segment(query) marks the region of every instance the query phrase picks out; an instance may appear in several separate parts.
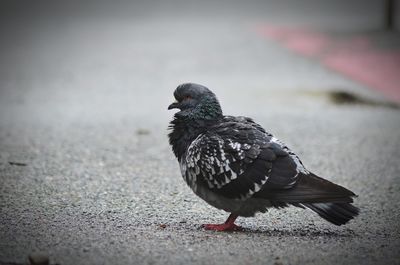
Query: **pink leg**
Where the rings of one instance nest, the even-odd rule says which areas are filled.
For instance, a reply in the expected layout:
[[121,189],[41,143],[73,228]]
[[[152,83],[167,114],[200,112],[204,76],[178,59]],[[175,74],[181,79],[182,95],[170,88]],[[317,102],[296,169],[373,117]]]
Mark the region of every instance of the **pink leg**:
[[202,225],[206,230],[221,231],[239,231],[243,229],[241,227],[234,224],[235,221],[238,216],[238,215],[232,213],[228,218],[225,223],[221,224],[206,224]]

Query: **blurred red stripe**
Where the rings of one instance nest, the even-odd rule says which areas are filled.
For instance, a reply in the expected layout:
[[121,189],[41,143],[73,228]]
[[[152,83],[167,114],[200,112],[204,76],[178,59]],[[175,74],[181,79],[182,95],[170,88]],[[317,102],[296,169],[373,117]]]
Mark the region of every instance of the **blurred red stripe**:
[[341,38],[323,33],[308,30],[269,26],[261,26],[257,31],[260,35],[276,41],[280,43],[285,47],[294,52],[301,55],[314,58],[318,60],[327,67],[343,74],[354,80],[364,84],[379,91],[385,95],[391,100],[400,102],[400,49],[383,50],[373,46],[371,41],[367,35],[356,36]]

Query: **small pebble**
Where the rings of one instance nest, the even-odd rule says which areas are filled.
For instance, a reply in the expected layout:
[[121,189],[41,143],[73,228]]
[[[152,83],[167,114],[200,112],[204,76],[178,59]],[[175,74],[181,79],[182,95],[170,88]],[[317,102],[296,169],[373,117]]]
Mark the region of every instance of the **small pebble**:
[[29,261],[31,265],[48,265],[49,263],[49,258],[46,254],[42,253],[34,253],[30,255],[29,256]]

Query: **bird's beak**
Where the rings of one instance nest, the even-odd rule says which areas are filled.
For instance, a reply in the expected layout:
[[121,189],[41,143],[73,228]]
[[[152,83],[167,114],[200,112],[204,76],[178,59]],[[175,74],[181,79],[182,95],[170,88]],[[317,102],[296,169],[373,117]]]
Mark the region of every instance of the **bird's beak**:
[[175,108],[179,108],[179,103],[178,102],[174,102],[168,106],[168,110],[174,109]]

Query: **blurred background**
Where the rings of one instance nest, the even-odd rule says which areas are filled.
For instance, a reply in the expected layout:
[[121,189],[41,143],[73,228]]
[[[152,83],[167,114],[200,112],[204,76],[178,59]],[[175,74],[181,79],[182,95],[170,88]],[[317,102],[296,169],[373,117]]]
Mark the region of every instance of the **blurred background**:
[[[0,264],[25,264],[28,256],[42,253],[53,264],[158,264],[162,263],[181,264],[300,264],[330,264],[343,263],[366,264],[399,263],[399,221],[400,95],[400,5],[397,1],[299,0],[203,1],[0,1]],[[172,91],[183,81],[204,84],[216,93],[226,114],[250,116],[300,154],[308,168],[321,176],[346,186],[360,195],[356,203],[362,210],[361,216],[345,227],[333,227],[305,211],[285,209],[238,221],[248,230],[244,233],[222,234],[202,231],[198,225],[205,222],[222,222],[227,214],[211,208],[192,194],[181,179],[177,163],[168,145],[167,128],[173,114],[166,108],[173,100]]]
[[[293,56],[279,56],[276,51],[277,47],[270,45],[260,32],[265,28],[274,26],[323,31],[343,36],[363,34],[372,38],[380,37],[398,43],[397,34],[381,33],[385,28],[385,1],[252,1],[244,3],[236,1],[119,1],[111,3],[107,1],[12,1],[1,4],[1,104],[8,111],[17,111],[1,119],[11,116],[45,119],[55,119],[59,122],[65,122],[69,119],[106,120],[141,118],[150,122],[161,114],[166,118],[170,115],[160,107],[167,104],[177,84],[190,81],[207,85],[213,88],[233,90],[258,89],[283,89],[346,86],[342,82],[328,80],[312,71],[313,65],[298,67],[291,63]],[[22,100],[30,115],[22,115],[20,106],[14,104],[16,100]],[[393,27],[397,27],[399,21],[395,20]],[[400,14],[396,9],[395,16]]]

